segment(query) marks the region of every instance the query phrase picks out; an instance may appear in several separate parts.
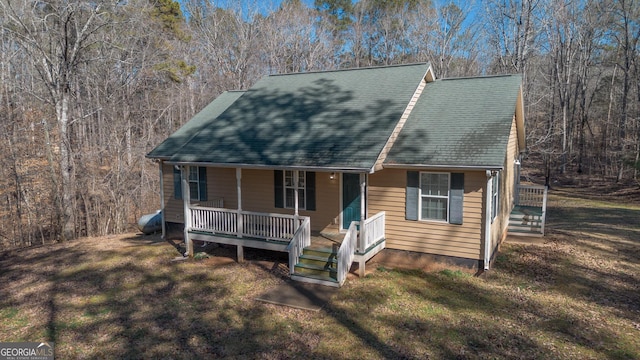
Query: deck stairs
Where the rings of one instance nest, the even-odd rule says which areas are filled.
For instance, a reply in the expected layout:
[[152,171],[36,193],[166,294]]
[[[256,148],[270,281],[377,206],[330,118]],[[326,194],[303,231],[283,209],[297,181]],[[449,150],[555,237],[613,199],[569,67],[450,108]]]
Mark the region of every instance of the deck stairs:
[[544,236],[544,222],[543,209],[539,207],[527,206],[515,206],[510,215],[508,231],[509,235],[524,236]]
[[313,244],[303,249],[303,254],[300,256],[299,261],[295,266],[294,272],[291,277],[292,280],[318,284],[335,287],[340,287],[337,276],[338,266],[337,254],[339,248],[335,246],[316,245]]

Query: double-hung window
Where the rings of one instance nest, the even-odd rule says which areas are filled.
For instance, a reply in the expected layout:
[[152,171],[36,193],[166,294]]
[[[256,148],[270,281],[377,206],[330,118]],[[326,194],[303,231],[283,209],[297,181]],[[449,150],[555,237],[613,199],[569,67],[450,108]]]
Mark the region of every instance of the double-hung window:
[[407,171],[407,182],[405,204],[405,219],[417,221],[419,220],[443,222],[459,225],[463,224],[464,184],[464,173],[425,172],[411,171]]
[[303,171],[298,171],[298,180],[296,185],[295,178],[295,172],[288,170],[284,172],[285,208],[295,208],[295,191],[297,187],[298,193],[298,209],[306,209],[306,173]]
[[291,170],[274,170],[274,204],[275,208],[284,208],[295,209],[295,191],[298,190],[298,209],[302,210],[313,211],[316,209],[315,189],[316,177],[316,173],[311,171],[298,171],[297,185],[294,180],[296,171]]
[[[188,181],[190,196],[190,200],[197,201],[207,201],[207,190],[206,167],[200,167],[190,166],[188,173]],[[174,199],[182,199],[182,173],[178,167],[174,167],[173,173],[174,177]]]
[[424,172],[420,174],[420,220],[448,221],[449,207],[449,198],[450,178],[448,173],[428,173]]

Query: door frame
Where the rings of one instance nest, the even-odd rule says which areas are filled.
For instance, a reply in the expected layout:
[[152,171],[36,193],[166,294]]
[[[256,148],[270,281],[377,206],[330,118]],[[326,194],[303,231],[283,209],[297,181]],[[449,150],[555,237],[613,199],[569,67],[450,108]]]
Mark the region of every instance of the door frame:
[[[363,173],[348,173],[350,174],[359,175],[358,188],[358,192],[360,192],[361,200],[362,202],[362,197],[364,197],[364,207],[365,219],[367,215],[367,208],[368,200],[367,202],[368,186],[368,178],[367,174]],[[345,173],[340,173],[339,182],[339,202],[340,206],[339,221],[339,227],[340,233],[346,233],[348,229],[344,229],[344,199],[343,195],[344,181],[343,177]],[[364,194],[363,195],[360,186],[364,176],[365,188]]]

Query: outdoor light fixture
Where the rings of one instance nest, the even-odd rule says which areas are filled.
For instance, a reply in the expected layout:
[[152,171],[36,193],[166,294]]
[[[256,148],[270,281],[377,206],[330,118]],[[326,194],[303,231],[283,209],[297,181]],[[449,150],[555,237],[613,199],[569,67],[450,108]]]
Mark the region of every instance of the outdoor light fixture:
[[335,172],[331,172],[329,178],[331,179],[329,180],[334,180],[335,178]]

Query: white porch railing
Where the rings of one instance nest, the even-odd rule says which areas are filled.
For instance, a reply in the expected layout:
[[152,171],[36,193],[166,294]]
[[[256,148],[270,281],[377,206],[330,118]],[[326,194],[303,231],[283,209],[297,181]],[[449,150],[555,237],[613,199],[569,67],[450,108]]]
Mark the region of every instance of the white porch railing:
[[518,185],[516,197],[515,201],[516,205],[523,206],[543,207],[546,203],[547,195],[547,187],[538,185]]
[[548,189],[546,186],[536,185],[518,185],[516,190],[515,205],[522,206],[528,206],[541,208],[541,225],[540,232],[544,235],[546,216],[547,199],[548,195]]
[[381,240],[385,237],[385,212],[383,211],[365,220],[362,224],[360,231],[360,235],[357,248],[358,252],[363,253],[372,245]]
[[289,255],[289,264],[290,274],[294,274],[295,270],[295,265],[299,262],[299,258],[302,254],[304,248],[311,245],[311,237],[310,222],[310,218],[306,217],[303,221],[301,225],[297,230],[294,235],[287,248]]
[[207,201],[195,201],[193,204],[194,206],[210,208],[224,208],[224,200],[222,197],[218,197]]
[[352,221],[343,241],[342,242],[337,254],[338,264],[337,279],[340,286],[345,282],[347,274],[353,262],[358,234],[357,229],[358,222]]
[[243,211],[228,209],[193,206],[191,208],[191,216],[192,222],[190,230],[201,231],[231,235],[235,235],[239,237],[249,237],[262,238],[266,240],[271,240],[289,242],[294,236],[294,234],[307,217],[297,217],[292,215]]

